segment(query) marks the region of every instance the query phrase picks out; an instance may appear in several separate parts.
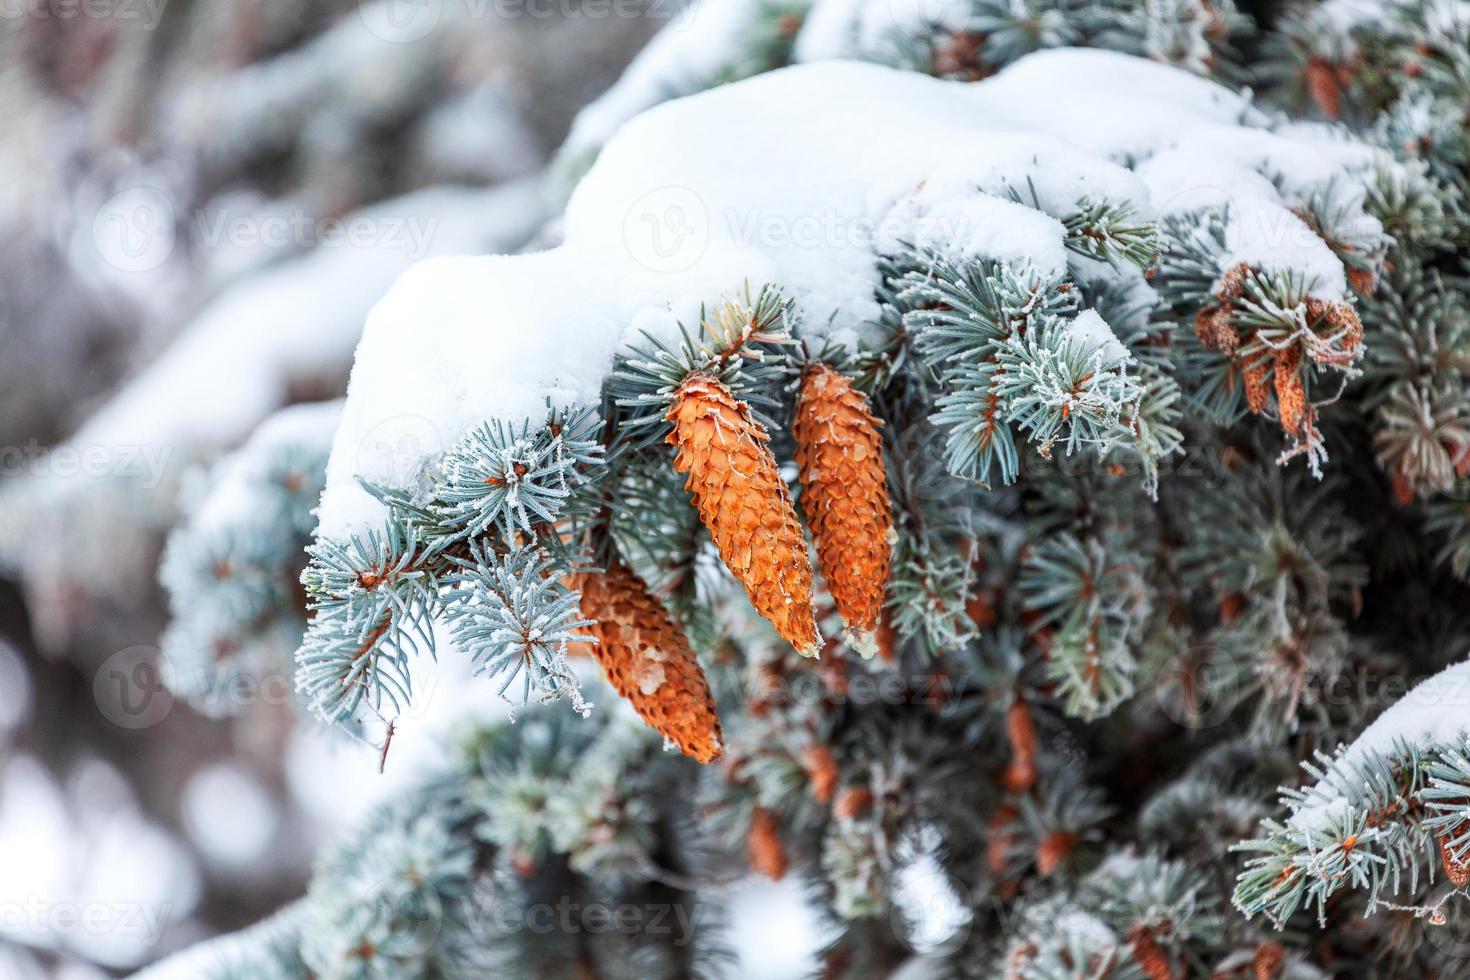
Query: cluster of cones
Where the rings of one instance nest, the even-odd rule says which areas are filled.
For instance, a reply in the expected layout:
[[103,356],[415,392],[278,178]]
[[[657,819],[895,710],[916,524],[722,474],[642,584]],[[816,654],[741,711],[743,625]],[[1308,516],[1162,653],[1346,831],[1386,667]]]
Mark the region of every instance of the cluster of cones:
[[1304,381],[1304,359],[1323,366],[1347,367],[1361,355],[1363,327],[1356,313],[1348,304],[1309,298],[1305,301],[1305,317],[1311,329],[1281,344],[1251,345],[1251,336],[1243,336],[1234,319],[1238,302],[1244,296],[1247,279],[1254,271],[1243,262],[1224,272],[1215,302],[1196,314],[1195,328],[1202,345],[1225,355],[1242,378],[1247,404],[1254,415],[1269,407],[1273,393],[1282,431],[1305,443],[1314,432],[1315,410],[1307,399]]
[[[728,386],[707,374],[694,373],[677,386],[665,417],[672,427],[666,442],[676,448],[674,468],[686,476],[686,487],[723,560],[744,587],[754,607],[803,655],[815,658],[822,644],[813,609],[813,577],[806,540],[764,428]],[[864,397],[839,370],[815,362],[804,371],[793,427],[803,504],[832,599],[861,652],[874,650],[891,560],[892,524],[879,426]],[[593,651],[614,687],[653,728],[703,764],[717,758],[723,750],[720,724],[707,680],[684,633],[641,579],[617,562],[603,574],[576,574],[571,584],[580,591],[582,616],[595,622]]]

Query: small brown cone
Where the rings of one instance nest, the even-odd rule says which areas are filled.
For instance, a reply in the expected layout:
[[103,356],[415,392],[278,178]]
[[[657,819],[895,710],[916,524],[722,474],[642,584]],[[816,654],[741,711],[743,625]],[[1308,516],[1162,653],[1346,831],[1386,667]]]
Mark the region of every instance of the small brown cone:
[[1376,287],[1376,278],[1372,269],[1356,266],[1349,266],[1346,271],[1350,283],[1356,292],[1361,296],[1368,297],[1373,293]]
[[1006,729],[1012,753],[1012,758],[1002,777],[1004,788],[1012,793],[1030,789],[1036,781],[1037,771],[1035,762],[1036,746],[1036,735],[1034,723],[1028,703],[1018,695],[1012,702],[1007,712]]
[[751,824],[747,838],[747,858],[753,870],[777,882],[784,877],[789,867],[789,859],[781,839],[779,826],[775,814],[766,808],[757,807],[753,810]]
[[1079,842],[1076,833],[1060,830],[1049,832],[1040,842],[1037,853],[1037,866],[1042,876],[1047,877],[1055,873],[1072,854]]
[[857,640],[859,650],[869,657],[878,649],[872,637],[879,627],[891,561],[892,517],[878,420],[870,412],[865,398],[841,372],[817,362],[804,373],[793,424],[798,469],[803,490],[802,505],[811,526],[823,574],[837,609]]
[[835,793],[840,774],[838,764],[828,745],[815,741],[803,751],[801,757],[801,764],[808,777],[814,799],[820,803],[828,803]]
[[1304,74],[1304,82],[1313,101],[1324,116],[1331,120],[1340,119],[1342,92],[1338,68],[1325,58],[1319,55],[1313,55],[1308,60]]
[[1301,354],[1299,347],[1289,346],[1277,351],[1275,357],[1274,385],[1282,429],[1290,435],[1301,437],[1307,411],[1306,397],[1300,372]]
[[1265,409],[1269,401],[1270,389],[1269,378],[1272,359],[1268,353],[1257,352],[1246,359],[1243,372],[1245,393],[1248,406],[1253,414],[1258,414]]
[[1275,980],[1280,975],[1285,955],[1284,946],[1272,940],[1268,940],[1261,943],[1256,949],[1251,962],[1252,971],[1255,980]]
[[1438,838],[1438,844],[1443,868],[1449,881],[1457,888],[1464,888],[1470,881],[1470,865],[1464,860],[1455,856],[1451,843],[1454,834],[1447,834]]
[[1146,926],[1140,925],[1131,930],[1129,937],[1132,945],[1133,959],[1150,980],[1174,980],[1175,976],[1174,968],[1166,952],[1158,943],[1152,930]]
[[1220,624],[1229,626],[1241,613],[1245,604],[1244,596],[1237,592],[1231,592],[1220,599],[1218,608]]
[[687,476],[686,485],[724,563],[743,584],[755,608],[776,627],[778,633],[805,656],[816,656],[821,645],[812,607],[812,574],[805,541],[786,487],[769,447],[767,431],[750,415],[749,407],[716,379],[695,375],[681,383],[666,417],[674,425],[667,441],[676,448],[675,469]]
[[704,764],[718,758],[723,751],[721,726],[706,677],[684,634],[640,578],[616,559],[604,574],[577,573],[569,583],[581,593],[581,615],[596,622],[586,631],[599,642],[590,646],[590,653],[601,665],[611,684],[650,726],[672,741],[687,755]]
[[873,793],[865,787],[847,787],[837,794],[833,807],[834,816],[841,821],[849,821],[866,814],[873,806]]

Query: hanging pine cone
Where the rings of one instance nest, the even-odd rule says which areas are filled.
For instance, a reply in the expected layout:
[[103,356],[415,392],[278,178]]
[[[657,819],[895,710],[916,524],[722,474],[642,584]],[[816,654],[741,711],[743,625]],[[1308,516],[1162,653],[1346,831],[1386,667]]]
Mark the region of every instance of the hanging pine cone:
[[780,830],[776,816],[772,811],[763,807],[757,807],[753,810],[751,824],[747,838],[747,858],[753,870],[777,882],[784,877],[789,867],[789,859],[780,835]]
[[1470,881],[1470,866],[1464,859],[1456,857],[1450,842],[1455,835],[1450,833],[1438,838],[1438,844],[1443,868],[1449,881],[1457,888],[1464,888]]
[[865,787],[846,787],[837,795],[833,805],[833,814],[840,821],[850,821],[867,813],[873,806],[873,796],[871,791]]
[[1069,859],[1079,843],[1077,835],[1068,831],[1056,830],[1050,832],[1043,837],[1039,844],[1036,857],[1038,870],[1043,877],[1048,877],[1054,873]]
[[598,641],[588,651],[598,660],[613,687],[630,703],[647,724],[678,745],[682,752],[704,764],[718,758],[723,751],[721,727],[707,679],[683,632],[645,583],[621,562],[614,560],[605,574],[581,573],[572,576],[570,584],[580,592],[582,617],[596,621],[586,631]]
[[1285,432],[1294,436],[1301,436],[1308,409],[1302,378],[1300,374],[1301,352],[1297,346],[1291,345],[1276,352],[1275,357],[1274,383],[1281,425]]
[[1275,980],[1280,975],[1285,953],[1283,946],[1272,940],[1268,940],[1261,943],[1255,951],[1251,962],[1252,970],[1255,980]]
[[1037,771],[1035,763],[1036,737],[1034,724],[1028,703],[1023,698],[1016,696],[1007,711],[1006,730],[1012,753],[1012,758],[1002,777],[1003,787],[1012,792],[1020,792],[1031,788],[1036,781]]
[[865,398],[845,375],[826,364],[814,363],[804,373],[792,430],[796,443],[796,460],[803,489],[802,505],[813,532],[823,576],[838,610],[854,636],[854,646],[868,658],[878,651],[875,634],[879,627],[891,561],[892,518],[878,421],[870,412]]
[[748,406],[717,380],[696,374],[681,383],[666,417],[674,425],[667,441],[677,449],[675,469],[687,475],[686,485],[723,561],[743,584],[755,608],[776,627],[778,633],[805,656],[815,657],[821,644],[812,609],[812,574],[805,541],[786,487],[777,470],[764,427],[753,419]]
[[1340,119],[1345,70],[1322,56],[1314,54],[1308,58],[1303,79],[1309,95],[1319,110],[1330,120]]
[[1270,388],[1270,372],[1273,359],[1267,352],[1257,352],[1244,359],[1243,366],[1244,389],[1248,407],[1253,414],[1258,414],[1266,408],[1269,402]]
[[836,790],[840,774],[836,759],[828,746],[820,742],[814,742],[803,750],[800,761],[809,781],[813,797],[817,802],[825,804],[831,800]]
[[1138,925],[1131,930],[1129,936],[1132,946],[1133,959],[1150,980],[1174,980],[1174,969],[1165,950],[1158,944],[1152,929],[1144,925]]

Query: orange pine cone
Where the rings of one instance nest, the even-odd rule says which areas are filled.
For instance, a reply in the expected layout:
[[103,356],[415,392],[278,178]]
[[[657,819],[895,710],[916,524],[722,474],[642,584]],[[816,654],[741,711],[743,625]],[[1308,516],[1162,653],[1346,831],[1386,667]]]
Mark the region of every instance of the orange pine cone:
[[870,412],[865,398],[840,371],[818,362],[807,369],[802,382],[793,427],[798,468],[803,491],[802,504],[814,536],[822,572],[838,611],[854,636],[854,645],[868,657],[878,650],[873,634],[878,631],[891,562],[892,517],[878,420]]
[[1246,359],[1244,366],[1244,384],[1247,403],[1252,414],[1259,414],[1267,406],[1270,392],[1269,381],[1271,358],[1265,352],[1259,352]]
[[748,406],[716,379],[695,375],[681,383],[666,417],[674,425],[667,441],[676,448],[675,469],[687,475],[686,486],[723,560],[744,586],[755,608],[776,627],[778,633],[804,655],[815,658],[821,646],[812,608],[812,575],[806,544],[784,481],[779,475],[764,427],[753,419]]
[[837,795],[833,805],[834,816],[839,820],[845,821],[854,819],[868,812],[873,804],[873,796],[871,791],[865,787],[849,787],[844,789]]
[[1465,860],[1456,857],[1450,844],[1453,834],[1447,834],[1437,839],[1443,868],[1449,881],[1457,888],[1464,888],[1470,881],[1470,865]]
[[1221,625],[1229,625],[1239,616],[1245,605],[1244,596],[1237,592],[1232,592],[1221,598],[1218,608]]
[[780,836],[780,831],[775,814],[766,808],[756,807],[752,813],[752,820],[747,839],[747,857],[752,869],[778,882],[783,878],[789,867],[789,859]]
[[1337,120],[1341,114],[1342,89],[1337,67],[1321,55],[1313,55],[1308,60],[1304,74],[1304,80],[1309,94],[1320,111],[1330,120]]
[[1306,417],[1307,406],[1304,388],[1300,373],[1301,353],[1299,348],[1293,345],[1277,351],[1275,357],[1274,385],[1278,404],[1281,426],[1286,433],[1300,437]]
[[1132,944],[1133,959],[1147,976],[1152,980],[1174,980],[1174,968],[1166,952],[1158,943],[1152,930],[1146,926],[1140,925],[1131,930],[1129,938]]
[[1284,959],[1285,951],[1282,945],[1270,939],[1261,943],[1257,948],[1252,958],[1251,965],[1255,980],[1275,980],[1280,974]]
[[1040,841],[1037,853],[1037,864],[1039,872],[1045,877],[1055,873],[1072,854],[1078,843],[1077,834],[1067,831],[1057,830],[1049,833]]
[[800,761],[810,783],[814,799],[820,803],[826,803],[831,800],[836,789],[840,774],[838,764],[828,745],[815,741],[803,751]]
[[709,763],[723,754],[721,726],[706,677],[684,634],[643,581],[626,566],[615,560],[605,574],[577,573],[569,583],[580,592],[582,617],[596,621],[586,631],[598,641],[588,652],[598,660],[613,687],[628,700],[646,723],[700,763]]
[[1028,703],[1018,695],[1012,702],[1007,712],[1006,729],[1012,752],[1012,758],[1002,777],[1002,782],[1006,790],[1013,792],[1024,791],[1034,785],[1037,775],[1035,762],[1036,736],[1034,724]]

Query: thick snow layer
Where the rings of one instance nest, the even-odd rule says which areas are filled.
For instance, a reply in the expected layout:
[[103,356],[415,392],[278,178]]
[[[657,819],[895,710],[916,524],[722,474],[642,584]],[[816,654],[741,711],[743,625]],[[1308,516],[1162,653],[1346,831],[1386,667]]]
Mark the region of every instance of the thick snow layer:
[[[1354,772],[1372,755],[1393,759],[1398,745],[1405,744],[1425,748],[1455,744],[1461,735],[1470,730],[1470,661],[1453,665],[1418,684],[1375,720],[1345,751],[1332,768],[1338,772]],[[1304,828],[1322,826],[1345,805],[1329,784],[1319,784],[1303,806],[1292,815],[1290,824]]]
[[[567,205],[563,244],[538,254],[433,260],[410,270],[370,315],[355,362],[344,422],[333,447],[320,532],[335,537],[378,521],[382,509],[356,485],[355,477],[396,485],[411,483],[423,464],[483,418],[540,418],[548,398],[557,405],[595,401],[615,353],[644,331],[672,340],[679,320],[692,325],[700,305],[750,285],[775,284],[796,300],[808,333],[851,344],[867,335],[876,308],[877,254],[901,241],[915,241],[962,258],[1028,259],[1053,270],[1068,266],[1062,218],[1084,199],[1130,204],[1140,219],[1199,198],[1232,201],[1231,259],[1311,275],[1317,295],[1334,300],[1343,294],[1343,269],[1331,251],[1289,210],[1290,186],[1278,191],[1271,176],[1346,181],[1367,158],[1350,145],[1256,131],[1239,122],[1260,123],[1242,97],[1176,69],[1110,52],[1078,49],[1035,53],[982,84],[962,84],[865,64],[831,61],[773,72],[658,106],[630,121],[609,141]],[[1083,325],[1100,344],[1112,333],[1095,315]]]

